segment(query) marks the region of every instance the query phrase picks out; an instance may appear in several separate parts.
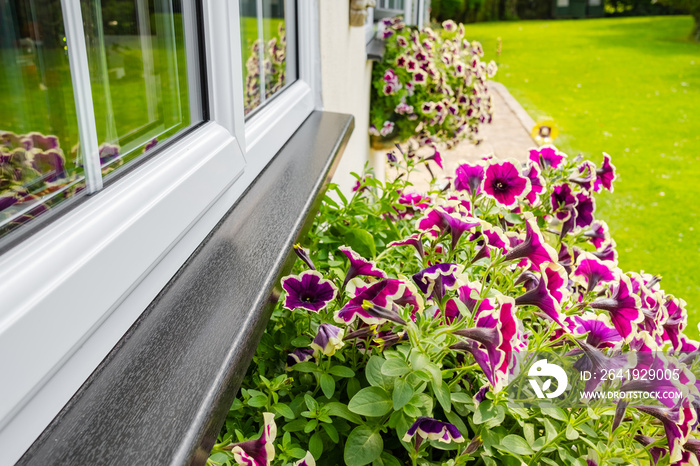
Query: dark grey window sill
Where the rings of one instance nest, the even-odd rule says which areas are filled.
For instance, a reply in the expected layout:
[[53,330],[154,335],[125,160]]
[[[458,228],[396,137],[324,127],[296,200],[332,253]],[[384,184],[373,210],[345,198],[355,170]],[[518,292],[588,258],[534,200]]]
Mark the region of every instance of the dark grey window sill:
[[117,465],[156,464],[204,464],[255,351],[270,314],[279,278],[290,270],[294,260],[290,247],[309,227],[354,126],[353,118],[347,115],[315,111],[303,124],[164,289],[17,464],[111,464]]

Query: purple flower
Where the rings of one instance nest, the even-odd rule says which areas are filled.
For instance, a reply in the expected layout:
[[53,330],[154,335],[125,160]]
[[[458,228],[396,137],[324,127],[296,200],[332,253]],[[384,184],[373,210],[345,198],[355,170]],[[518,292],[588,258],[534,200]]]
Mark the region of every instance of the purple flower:
[[550,168],[557,169],[566,157],[566,154],[560,152],[553,146],[546,145],[538,149],[531,149],[529,152],[529,160],[539,164],[541,168],[545,169]]
[[550,197],[551,206],[556,218],[563,222],[567,220],[571,217],[573,210],[576,206],[577,200],[573,194],[570,185],[566,183],[554,186]]
[[474,218],[468,217],[462,217],[455,213],[450,214],[444,211],[442,208],[438,207],[436,210],[443,222],[443,224],[447,224],[451,237],[451,247],[453,251],[455,249],[461,237],[465,231],[468,231],[480,226],[480,222]]
[[683,458],[683,446],[688,439],[692,427],[697,421],[697,414],[690,402],[689,398],[685,397],[679,401],[677,405],[672,408],[661,408],[653,406],[634,406],[639,411],[651,415],[660,421],[663,425],[669,448],[670,458],[671,464]]
[[312,270],[302,272],[299,276],[290,275],[282,279],[282,287],[287,293],[284,303],[284,307],[291,310],[301,308],[316,312],[325,308],[329,302],[335,298],[337,290],[335,286],[331,281],[323,279],[322,275],[318,272]]
[[60,150],[52,149],[45,152],[36,152],[33,154],[32,167],[42,174],[46,176],[45,180],[48,182],[54,182],[61,178],[65,177],[65,159],[62,152]]
[[527,166],[523,171],[523,175],[529,179],[531,188],[528,192],[526,196],[527,201],[533,206],[537,206],[539,199],[539,195],[545,190],[544,183],[539,166],[531,161],[529,161]]
[[389,243],[387,247],[392,247],[404,245],[410,245],[414,247],[417,251],[421,259],[424,257],[424,251],[422,242],[421,237],[422,239],[422,234],[413,234],[407,238]]
[[251,440],[226,446],[223,450],[230,450],[234,456],[234,459],[238,465],[247,466],[270,466],[271,462],[275,455],[275,451],[273,443],[277,433],[277,428],[274,419],[274,414],[267,412],[263,413],[264,423],[263,432],[259,439],[255,440]]
[[670,341],[674,349],[678,350],[681,344],[681,339],[682,333],[687,324],[687,312],[685,308],[685,301],[669,295],[665,304],[668,313],[668,317],[663,323],[663,341]]
[[44,135],[38,132],[31,132],[24,136],[23,141],[27,150],[34,149],[38,149],[42,151],[48,151],[54,149],[59,149],[59,141],[57,136],[53,135],[44,136]]
[[579,176],[570,178],[569,181],[577,184],[587,191],[592,191],[593,189],[594,182],[596,178],[596,168],[594,163],[589,161],[584,161],[578,168]]
[[[335,313],[334,320],[339,323],[351,324],[358,317],[367,324],[371,325],[378,324],[382,324],[388,320],[396,321],[396,319],[400,319],[397,314],[393,309],[393,305],[402,302],[406,302],[412,305],[411,298],[412,293],[403,281],[396,279],[385,279],[375,283],[364,289],[360,289],[352,299],[341,309]],[[376,305],[378,309],[387,309],[394,314],[383,315],[381,311],[375,311],[365,304],[368,303]],[[414,312],[418,310],[417,302],[414,306]]]
[[470,352],[497,393],[507,382],[509,374],[516,362],[515,357],[521,334],[518,321],[515,316],[515,304],[512,298],[500,295],[496,297],[498,306],[479,306],[474,319],[475,327],[455,331],[454,334],[468,339],[470,341],[454,344],[452,348]]
[[499,204],[506,208],[511,208],[517,206],[517,200],[526,195],[530,188],[530,182],[528,178],[521,176],[516,166],[512,162],[507,161],[500,163],[492,163],[486,169],[482,189],[486,195],[492,198]]
[[589,253],[583,252],[578,257],[577,266],[572,275],[572,280],[578,283],[582,286],[586,287],[587,292],[593,291],[598,284],[611,282],[615,280],[614,265],[613,263],[601,260]]
[[146,152],[156,147],[158,143],[158,139],[156,138],[154,138],[146,144],[143,149],[143,152]]
[[441,263],[428,267],[413,275],[413,280],[421,291],[427,296],[432,296],[438,301],[442,300],[446,289],[454,289],[457,282],[457,277],[462,271],[464,267],[460,265],[452,263]]
[[309,255],[309,250],[303,247],[297,243],[293,245],[294,251],[301,260],[312,270],[316,270],[316,269]]
[[426,162],[426,167],[428,161],[434,161],[441,169],[445,168],[443,167],[442,158],[440,152],[436,149],[434,149],[434,153],[430,156],[425,158],[423,162]]
[[[470,312],[474,313],[478,302],[480,297],[481,286],[479,282],[475,282],[469,283],[458,288],[458,296],[461,302],[468,308]],[[482,304],[487,305],[491,302],[484,300]]]
[[307,451],[306,455],[300,460],[294,463],[293,462],[293,466],[316,466],[315,460],[311,453]]
[[[648,451],[652,458],[652,465],[656,466],[663,455],[664,456],[666,454],[666,450],[662,447],[658,446],[652,446]],[[635,440],[641,444],[646,447],[656,442],[656,439],[646,436],[642,435],[639,433],[634,436]]]
[[314,356],[314,350],[310,348],[298,348],[291,352],[287,356],[286,364],[287,368],[291,368],[295,364],[311,360],[313,360]]
[[504,260],[509,261],[523,258],[527,258],[534,266],[538,267],[542,264],[548,262],[557,262],[557,253],[555,249],[545,242],[537,224],[536,218],[531,213],[527,212],[522,216],[526,223],[526,237],[523,242],[515,246],[505,255]]
[[405,192],[405,191],[400,194],[398,201],[399,204],[409,206],[415,210],[426,209],[429,205],[431,199],[422,194],[417,192]]
[[594,219],[594,213],[596,208],[594,198],[585,192],[576,193],[576,218],[575,223],[576,227],[582,228],[591,225]]
[[600,249],[591,253],[594,256],[598,258],[603,261],[608,261],[616,264],[618,256],[617,252],[615,248],[616,244],[612,239]]
[[[548,286],[548,275],[545,270],[550,266],[562,268],[561,266],[549,263],[546,267],[543,263],[541,267],[541,274],[539,279],[534,287],[522,295],[515,299],[515,304],[520,306],[525,305],[529,305],[536,306],[555,322],[564,328],[564,322],[563,317],[560,312],[561,310],[560,302],[552,296]],[[555,279],[559,277],[557,272],[551,274]]]
[[609,154],[603,152],[604,158],[601,168],[596,169],[596,179],[594,183],[594,191],[599,192],[602,186],[611,192],[614,191],[613,183],[617,177],[615,171],[615,167],[611,162],[611,158]]
[[622,275],[617,283],[612,286],[610,296],[606,298],[601,298],[589,304],[593,309],[600,309],[608,311],[614,326],[625,341],[629,342],[636,333],[636,324],[639,324],[644,318],[640,308],[640,297],[631,293],[631,284],[629,279],[626,275]]
[[385,272],[377,268],[375,263],[373,261],[369,261],[365,259],[349,247],[345,246],[342,246],[338,248],[351,261],[343,284],[343,288],[352,279],[360,275],[381,278],[386,278],[387,276]]
[[415,448],[418,449],[424,439],[432,440],[436,440],[443,443],[452,443],[450,442],[460,443],[464,442],[464,438],[456,427],[452,424],[440,421],[427,417],[419,417],[410,427],[402,439],[405,442],[410,442],[413,438],[417,436]]
[[344,345],[343,340],[344,331],[338,327],[327,323],[323,323],[319,326],[317,334],[310,346],[315,350],[319,351],[326,356],[331,356]]
[[619,333],[611,324],[609,318],[604,314],[598,315],[588,312],[580,316],[572,316],[567,318],[567,321],[572,323],[572,333],[580,335],[587,334],[586,343],[598,349],[609,348],[614,347],[616,343],[621,342],[622,339]]
[[394,129],[395,125],[393,122],[389,121],[385,121],[382,127],[379,131],[380,136],[385,137],[392,133]]
[[610,241],[609,227],[603,220],[597,220],[591,223],[590,229],[584,233],[584,236],[590,239],[594,246],[598,249],[606,242]]
[[469,164],[465,163],[458,166],[455,172],[454,188],[459,191],[467,191],[472,196],[477,196],[480,192],[482,183],[485,177],[485,171],[483,165],[479,164]]
[[427,79],[427,76],[425,72],[419,70],[414,73],[413,78],[413,82],[416,84],[425,84]]

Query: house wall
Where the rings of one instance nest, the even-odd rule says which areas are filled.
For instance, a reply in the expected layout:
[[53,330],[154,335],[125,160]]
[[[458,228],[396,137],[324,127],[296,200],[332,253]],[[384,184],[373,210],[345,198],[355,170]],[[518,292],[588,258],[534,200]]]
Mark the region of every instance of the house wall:
[[338,184],[344,192],[350,192],[355,183],[355,178],[350,175],[351,172],[361,173],[365,163],[369,158],[369,136],[367,130],[369,123],[369,103],[372,63],[366,59],[365,27],[349,27],[349,0],[321,0],[319,4],[322,95],[324,110],[352,114],[355,118],[355,129],[348,143],[345,153],[336,171],[333,181]]

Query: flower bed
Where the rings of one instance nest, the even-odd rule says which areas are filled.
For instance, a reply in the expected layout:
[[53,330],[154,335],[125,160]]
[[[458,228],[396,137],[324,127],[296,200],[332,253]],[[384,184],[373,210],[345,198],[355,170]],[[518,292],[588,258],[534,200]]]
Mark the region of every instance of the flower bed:
[[[700,394],[696,380],[698,343],[687,336],[685,302],[662,291],[659,276],[619,270],[615,246],[605,222],[595,219],[595,192],[614,189],[615,169],[606,153],[599,167],[587,160],[571,159],[551,146],[531,150],[526,163],[493,159],[459,165],[448,186],[424,194],[410,191],[407,174],[424,161],[411,152],[388,157],[401,174],[385,184],[368,174],[358,178],[358,188],[349,200],[334,186],[338,201],[327,196],[303,247],[298,245],[294,274],[282,279],[283,292],[209,461],[213,464],[310,464],[509,464],[697,464],[700,441],[696,439]],[[614,393],[613,398],[595,398],[596,393]],[[566,367],[554,371],[548,359]],[[647,393],[653,396],[627,397],[627,393]],[[569,383],[561,383],[565,368]]]

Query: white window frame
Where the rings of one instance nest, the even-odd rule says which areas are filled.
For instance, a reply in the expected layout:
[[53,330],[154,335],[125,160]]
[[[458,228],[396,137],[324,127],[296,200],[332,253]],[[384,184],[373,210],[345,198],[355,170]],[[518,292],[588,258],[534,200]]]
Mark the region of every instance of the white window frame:
[[[239,26],[239,3],[226,0],[202,0],[205,57],[201,61],[207,80],[201,86],[208,91],[209,120],[101,190],[0,257],[0,403],[0,465],[13,464],[33,442],[115,345],[312,111],[321,108],[320,67],[317,0],[297,1],[297,33],[298,79],[246,121],[243,106],[243,69]],[[76,7],[80,0],[62,0]]]

